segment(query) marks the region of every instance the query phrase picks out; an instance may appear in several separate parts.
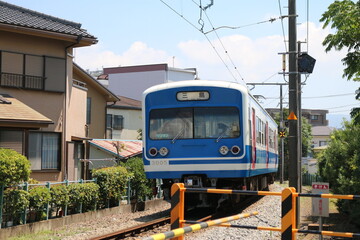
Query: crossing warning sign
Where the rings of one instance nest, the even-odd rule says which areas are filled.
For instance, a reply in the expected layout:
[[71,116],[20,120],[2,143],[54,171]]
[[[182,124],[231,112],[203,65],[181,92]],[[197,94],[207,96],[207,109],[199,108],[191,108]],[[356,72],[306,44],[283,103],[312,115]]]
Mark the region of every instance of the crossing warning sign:
[[289,120],[297,120],[298,119],[294,112],[293,111],[289,114],[288,119]]
[[286,131],[282,130],[284,131],[279,131],[279,134],[280,138],[284,138],[286,134]]
[[[312,200],[312,215],[315,216],[328,217],[329,215],[329,199],[327,198],[317,198],[313,197]],[[313,182],[312,185],[312,193],[317,194],[328,194],[329,192],[329,183],[321,182]]]

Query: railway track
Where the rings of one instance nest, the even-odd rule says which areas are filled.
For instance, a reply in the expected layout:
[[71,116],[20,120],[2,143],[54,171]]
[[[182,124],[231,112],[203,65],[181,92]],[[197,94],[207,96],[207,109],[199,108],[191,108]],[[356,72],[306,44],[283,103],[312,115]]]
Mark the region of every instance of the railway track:
[[[170,225],[170,217],[164,217],[162,218],[156,219],[149,222],[128,228],[124,229],[111,233],[96,237],[89,239],[92,240],[108,240],[134,238],[138,238],[144,236],[148,236],[155,233],[155,229],[162,227],[165,228],[159,231],[159,229],[156,231],[158,232],[168,231],[170,227],[165,225]],[[189,218],[194,220],[188,222],[202,222],[221,217],[230,213],[228,212],[219,212],[210,215],[206,215],[200,210],[190,214]],[[237,208],[236,212],[241,212],[245,208],[258,200],[258,198],[251,198],[251,197],[243,201]],[[195,216],[199,217],[200,214],[201,218],[199,219]],[[208,214],[208,212],[205,213]]]
[[123,239],[134,236],[141,233],[146,232],[148,231],[170,223],[170,217],[163,217],[165,218],[160,218],[146,223],[135,226],[115,232],[100,236],[89,239],[91,240],[106,240]]

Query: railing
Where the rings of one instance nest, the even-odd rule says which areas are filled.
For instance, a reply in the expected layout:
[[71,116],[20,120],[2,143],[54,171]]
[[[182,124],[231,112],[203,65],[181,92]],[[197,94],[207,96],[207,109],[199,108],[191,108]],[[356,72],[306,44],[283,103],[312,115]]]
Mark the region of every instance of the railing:
[[[234,227],[252,229],[272,231],[281,231],[281,240],[296,240],[296,233],[302,233],[315,234],[327,236],[345,237],[347,238],[360,237],[360,233],[337,232],[327,231],[320,231],[302,230],[296,228],[296,197],[311,197],[326,198],[347,199],[351,200],[356,199],[360,199],[360,195],[347,195],[325,194],[297,193],[294,187],[286,188],[281,192],[255,191],[232,190],[220,189],[192,188],[185,188],[183,183],[174,183],[171,189],[171,221],[170,223],[172,231],[151,236],[143,239],[144,240],[156,239],[161,240],[171,238],[174,240],[184,240],[184,234],[189,232],[198,230],[205,227],[203,221],[190,227],[183,227],[187,222],[184,218],[184,214],[185,192],[202,193],[232,194],[247,195],[258,195],[265,196],[263,195],[281,196],[282,205],[281,206],[281,227],[243,226],[234,225]],[[220,223],[212,225],[222,225],[218,220],[213,220]],[[227,227],[232,227],[231,225]]]
[[5,87],[10,87],[28,89],[43,90],[44,86],[45,78],[40,76],[25,75],[23,74],[6,73],[2,72],[1,74],[0,81],[0,86]]
[[[90,182],[96,182],[96,179],[89,180],[85,180],[79,179],[81,180],[73,181],[54,182],[50,182],[35,184],[30,184],[26,182],[22,184],[14,186],[6,186],[12,188],[17,188],[22,189],[28,192],[31,187],[41,186],[45,186],[46,188],[51,189],[51,186],[62,184],[67,186],[71,184],[80,184]],[[114,206],[117,206],[123,204],[131,204],[131,198],[135,193],[131,188],[130,181],[128,181],[125,188],[126,192]],[[3,226],[4,216],[6,217],[6,214],[3,214],[4,206],[4,192],[5,186],[0,184],[0,230]],[[27,224],[27,218],[30,212],[29,207],[24,210],[20,209],[16,211],[18,218],[20,215],[21,224]],[[45,219],[47,220],[54,217],[51,213],[51,206],[48,202],[41,212],[44,212],[46,215]],[[154,195],[152,199],[159,199],[164,195],[160,189],[161,181],[158,179],[156,179],[156,187],[158,190],[156,195]],[[60,216],[54,216],[57,217],[68,216],[68,203],[62,209]],[[110,208],[110,203],[109,200],[102,208]],[[82,203],[80,203],[78,214],[83,212]],[[94,210],[98,209],[95,203]]]
[[312,184],[312,182],[321,182],[323,181],[321,177],[318,175],[311,174],[307,173],[303,173],[305,174],[302,174],[302,185],[309,186],[313,185]]
[[[70,184],[74,183],[78,183],[80,184],[90,182],[96,182],[96,180],[95,179],[89,180],[83,180],[81,179],[77,181],[67,181],[67,180],[63,182],[50,182],[34,184],[30,184],[27,182],[14,186],[9,186],[7,187],[14,188],[19,188],[24,190],[28,192],[30,187],[43,186],[50,190],[51,186],[52,185],[56,185],[63,184],[67,186]],[[0,188],[0,228],[2,227],[4,214],[3,215],[4,197],[4,192],[5,186],[1,185]],[[27,208],[22,211],[17,211],[18,214],[21,214],[21,220],[23,224],[27,224],[27,215],[29,214],[30,210],[31,209]],[[49,201],[44,208],[46,210],[40,211],[46,213],[46,219],[47,221],[50,217],[50,209],[51,207]],[[68,204],[66,204],[64,209],[63,212],[63,216],[67,216],[68,208]],[[80,205],[80,213],[83,212],[81,211],[82,207]]]

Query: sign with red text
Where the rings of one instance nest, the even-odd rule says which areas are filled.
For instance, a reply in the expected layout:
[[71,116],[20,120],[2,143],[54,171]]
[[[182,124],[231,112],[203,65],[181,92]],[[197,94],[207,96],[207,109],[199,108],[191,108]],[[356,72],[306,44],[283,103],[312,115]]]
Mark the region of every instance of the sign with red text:
[[[329,215],[329,199],[327,198],[319,198],[313,197],[312,200],[312,215],[315,216],[328,217]],[[312,185],[312,193],[317,194],[328,194],[329,192],[329,183],[319,182],[313,182]]]

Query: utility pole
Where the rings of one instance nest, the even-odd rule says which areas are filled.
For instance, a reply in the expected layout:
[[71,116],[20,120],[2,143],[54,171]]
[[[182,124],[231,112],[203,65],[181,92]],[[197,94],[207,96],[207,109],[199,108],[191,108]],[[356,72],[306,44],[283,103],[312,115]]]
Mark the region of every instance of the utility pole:
[[[299,193],[302,192],[302,103],[301,99],[302,95],[302,87],[300,70],[298,69],[297,79],[298,85],[298,114],[297,112],[298,119],[299,125],[298,123],[299,141],[299,145],[298,143],[299,151],[299,160],[298,164],[299,180],[299,187],[298,191]],[[299,60],[301,53],[301,41],[298,41],[297,44],[298,48],[298,52],[297,58],[299,62]]]
[[[299,113],[298,108],[298,92],[299,90],[297,74],[298,74],[297,49],[296,7],[296,0],[288,0],[289,30],[289,109],[290,115],[288,119],[289,125],[289,133],[288,137],[289,143],[289,186],[295,188],[297,192],[300,190],[299,163],[299,121],[301,120],[301,116],[295,116]],[[296,206],[297,212],[297,226],[299,222],[299,202],[298,200]]]

